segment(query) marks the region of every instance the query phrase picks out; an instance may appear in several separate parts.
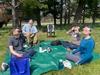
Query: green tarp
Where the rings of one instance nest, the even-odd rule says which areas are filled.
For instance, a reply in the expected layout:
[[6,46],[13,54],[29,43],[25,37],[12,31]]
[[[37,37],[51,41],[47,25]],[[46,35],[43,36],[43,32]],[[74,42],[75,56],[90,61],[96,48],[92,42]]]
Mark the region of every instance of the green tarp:
[[[51,52],[47,52],[41,53],[39,51],[39,46],[41,45],[43,47],[48,47],[48,46],[50,43],[50,41],[46,41],[44,42],[43,42],[38,45],[34,47],[33,47],[37,52],[35,56],[31,58],[30,66],[31,70],[31,75],[41,75],[43,73],[53,70],[59,70],[59,60],[66,60],[66,56],[67,50],[62,46],[49,46],[51,50]],[[5,72],[0,73],[0,75],[10,75],[9,72],[9,70],[8,70]],[[94,59],[100,59],[100,54],[96,54],[95,52],[94,57]]]

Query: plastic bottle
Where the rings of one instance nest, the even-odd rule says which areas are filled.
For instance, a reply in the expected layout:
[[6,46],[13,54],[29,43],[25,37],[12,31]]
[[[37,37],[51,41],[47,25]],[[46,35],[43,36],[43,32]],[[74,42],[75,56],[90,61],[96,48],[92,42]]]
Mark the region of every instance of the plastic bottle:
[[51,51],[50,47],[48,47],[47,50],[48,53],[52,52]]
[[59,68],[60,70],[64,68],[63,61],[61,58],[59,61]]
[[42,52],[43,50],[40,44],[39,51]]

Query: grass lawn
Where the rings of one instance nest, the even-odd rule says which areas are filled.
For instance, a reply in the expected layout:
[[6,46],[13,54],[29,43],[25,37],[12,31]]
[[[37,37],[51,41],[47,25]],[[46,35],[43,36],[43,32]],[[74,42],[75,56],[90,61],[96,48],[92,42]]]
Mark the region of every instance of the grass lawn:
[[[59,71],[51,71],[47,73],[43,74],[44,75],[100,75],[100,60],[95,60],[97,61],[92,62],[89,64],[78,66],[75,67],[70,70],[66,68],[66,69]],[[0,65],[1,63],[4,59],[5,54],[6,52],[8,40],[8,36],[10,31],[10,28],[1,28],[0,31]],[[65,26],[63,29],[59,29],[59,27],[56,31],[56,37],[54,38],[47,38],[46,33],[41,31],[39,31],[39,40],[55,40],[60,39],[67,40],[71,40],[70,36],[65,34],[66,30],[65,31]],[[100,25],[99,27],[100,23],[99,25],[96,25],[92,30],[92,35],[95,40],[95,44],[96,42],[95,47],[95,52],[100,53]],[[67,26],[66,28],[68,29]]]

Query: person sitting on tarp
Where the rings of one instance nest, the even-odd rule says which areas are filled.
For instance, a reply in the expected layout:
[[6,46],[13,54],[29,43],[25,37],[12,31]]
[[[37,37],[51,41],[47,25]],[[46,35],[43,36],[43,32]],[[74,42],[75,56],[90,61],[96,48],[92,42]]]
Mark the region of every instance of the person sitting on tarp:
[[[11,54],[11,57],[9,55],[9,59],[8,60],[10,60],[10,58],[13,57],[19,58],[26,57],[30,57],[34,55],[35,51],[32,49],[26,50],[25,52],[24,48],[25,38],[22,36],[21,31],[19,28],[15,28],[13,29],[12,29],[11,33],[11,37],[9,39],[9,43],[8,44],[9,50]],[[9,61],[5,62],[7,61],[4,62],[6,63],[2,63],[1,68],[2,66],[2,70],[7,70],[5,68],[7,65],[8,63],[9,65]]]
[[72,41],[71,41],[73,44],[80,45],[80,27],[76,25],[74,26],[69,30],[65,33],[72,35],[70,36],[72,36]]
[[38,31],[35,25],[33,25],[34,22],[31,18],[28,23],[29,24],[25,24],[22,28],[22,32],[23,34],[26,38],[28,43],[32,45],[37,44],[38,40]]
[[72,53],[67,53],[67,56],[66,56],[68,60],[73,61],[77,64],[83,64],[91,61],[93,57],[93,51],[95,44],[94,40],[91,36],[91,29],[87,26],[86,25],[83,29],[83,33],[85,37],[81,40],[80,45],[77,49],[73,50]]

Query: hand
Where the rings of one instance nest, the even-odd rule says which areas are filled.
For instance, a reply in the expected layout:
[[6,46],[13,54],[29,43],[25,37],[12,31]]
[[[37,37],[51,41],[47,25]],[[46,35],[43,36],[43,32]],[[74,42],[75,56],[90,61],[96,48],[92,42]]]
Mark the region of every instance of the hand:
[[71,49],[69,48],[66,49],[69,51],[71,51]]
[[32,38],[34,35],[33,33],[30,37]]
[[25,34],[26,36],[30,36],[32,34],[30,32],[26,32]]
[[16,56],[20,58],[23,57],[23,54],[17,54]]

